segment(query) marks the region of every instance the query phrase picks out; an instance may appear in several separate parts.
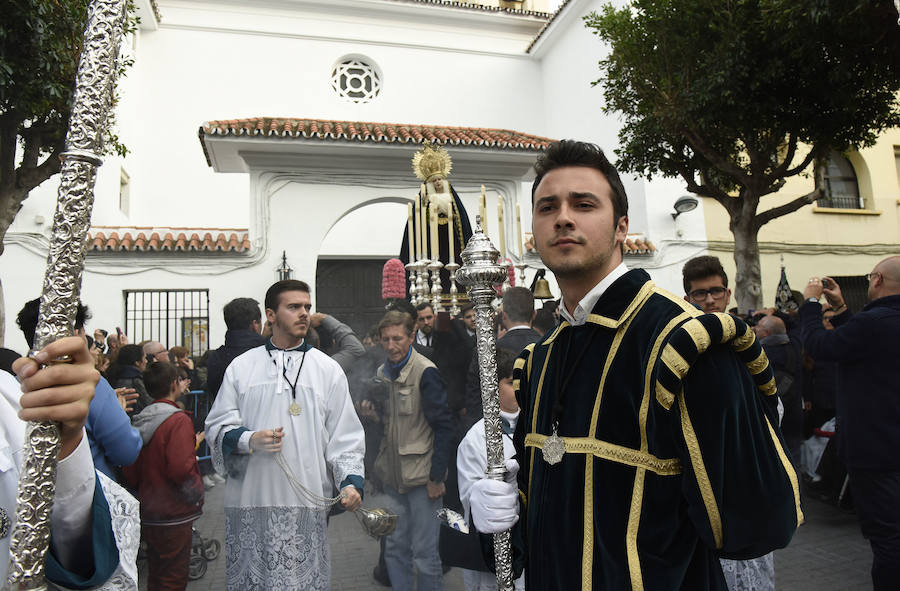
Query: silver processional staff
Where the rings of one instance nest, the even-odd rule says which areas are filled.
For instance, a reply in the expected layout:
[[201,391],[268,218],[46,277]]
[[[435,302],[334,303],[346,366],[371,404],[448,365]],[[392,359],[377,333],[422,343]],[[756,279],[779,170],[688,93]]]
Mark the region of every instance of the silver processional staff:
[[[90,224],[96,169],[102,162],[101,155],[116,78],[116,62],[126,18],[126,0],[93,0],[89,7],[82,51],[77,72],[65,152],[61,156],[61,178],[40,305],[39,318],[35,333],[35,346],[37,350],[58,339],[72,334],[83,272],[86,236]],[[26,427],[26,437],[17,495],[16,520],[11,539],[6,587],[17,591],[46,589],[44,562],[50,539],[50,515],[54,499],[57,457],[60,444],[58,427],[52,422],[29,422]]]
[[[492,303],[497,294],[494,287],[501,285],[507,278],[507,264],[497,262],[500,253],[482,231],[481,217],[477,215],[475,232],[460,255],[464,263],[455,276],[460,284],[465,286],[476,315],[476,339],[484,419],[487,460],[487,478],[503,481],[505,474],[504,451],[502,437],[496,358],[496,337],[494,333],[495,312]],[[494,546],[496,570],[499,591],[513,591],[512,552],[509,531],[494,533]]]

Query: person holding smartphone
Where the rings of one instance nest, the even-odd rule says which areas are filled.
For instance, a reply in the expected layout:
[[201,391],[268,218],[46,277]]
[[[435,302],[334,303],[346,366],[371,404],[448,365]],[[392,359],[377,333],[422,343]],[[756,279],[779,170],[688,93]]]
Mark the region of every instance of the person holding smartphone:
[[[805,301],[799,311],[802,339],[806,352],[816,360],[836,362],[838,366],[837,409],[838,454],[846,467],[862,533],[870,542],[873,551],[872,580],[875,591],[895,589],[900,577],[900,458],[895,454],[900,445],[900,343],[900,256],[892,256],[879,262],[868,275],[868,302],[861,312],[854,314],[848,309],[839,285],[830,277],[811,277],[804,291]],[[820,299],[823,295],[835,312],[831,320],[834,330],[825,330]]]

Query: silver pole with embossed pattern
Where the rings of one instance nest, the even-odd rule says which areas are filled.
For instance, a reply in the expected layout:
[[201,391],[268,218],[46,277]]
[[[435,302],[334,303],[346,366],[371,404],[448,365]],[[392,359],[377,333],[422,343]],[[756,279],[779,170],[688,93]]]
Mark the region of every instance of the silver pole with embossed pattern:
[[[35,331],[35,350],[72,333],[76,314],[83,270],[87,231],[90,224],[96,169],[102,162],[101,157],[115,83],[118,51],[126,19],[126,0],[94,0],[90,5],[76,80],[65,150],[62,154],[61,177],[40,304],[39,320]],[[55,490],[56,466],[60,440],[57,425],[51,422],[28,422],[17,496],[16,520],[11,539],[6,588],[17,590],[46,589],[44,562],[50,539],[50,518]]]
[[[494,332],[495,312],[491,302],[498,295],[494,287],[502,284],[507,278],[507,264],[497,264],[499,252],[482,231],[480,216],[476,220],[476,230],[460,255],[464,264],[455,275],[461,285],[465,286],[476,315],[476,339],[484,419],[487,460],[487,478],[503,481],[506,473],[500,411],[496,356],[496,336]],[[513,591],[512,552],[509,531],[494,534],[494,549],[498,587],[500,591]]]

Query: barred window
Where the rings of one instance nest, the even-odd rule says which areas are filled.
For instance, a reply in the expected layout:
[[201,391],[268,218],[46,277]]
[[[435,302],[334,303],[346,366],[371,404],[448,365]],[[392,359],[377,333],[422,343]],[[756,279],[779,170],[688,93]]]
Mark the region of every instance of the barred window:
[[856,173],[849,160],[839,152],[833,150],[824,164],[824,196],[818,200],[818,207],[824,207],[850,209],[865,209],[864,205],[860,197]]
[[191,356],[202,356],[209,348],[209,289],[148,289],[146,290],[123,290],[125,302],[125,331],[131,344],[146,340],[158,340],[168,348],[178,345],[187,348]]
[[334,67],[331,81],[333,90],[341,97],[355,103],[366,103],[372,101],[381,91],[381,81],[380,76],[376,68],[360,58],[342,58]]

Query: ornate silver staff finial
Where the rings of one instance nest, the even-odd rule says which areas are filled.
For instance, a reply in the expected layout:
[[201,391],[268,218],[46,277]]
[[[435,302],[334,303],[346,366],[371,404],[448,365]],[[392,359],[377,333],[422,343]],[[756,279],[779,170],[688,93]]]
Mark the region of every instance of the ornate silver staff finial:
[[[116,75],[116,61],[126,17],[126,0],[94,0],[89,7],[82,51],[77,72],[65,151],[62,155],[61,178],[40,305],[39,319],[35,332],[35,348],[40,349],[55,340],[72,333],[78,302],[85,251],[85,239],[90,222],[97,166],[102,162],[101,156]],[[58,427],[52,422],[28,422],[17,496],[16,521],[11,538],[7,583],[10,588],[20,590],[45,589],[44,572],[45,557],[50,537],[50,515],[54,500],[57,456],[60,444]]]
[[[477,215],[475,232],[461,253],[463,265],[456,274],[458,282],[466,287],[470,301],[474,304],[477,348],[486,440],[487,462],[487,477],[497,480],[504,480],[505,469],[499,399],[496,357],[496,341],[493,329],[495,312],[491,304],[496,295],[495,286],[502,284],[507,277],[507,264],[497,264],[499,252],[481,230],[481,218]],[[509,531],[494,534],[494,547],[499,591],[509,591],[513,590],[512,553]]]

